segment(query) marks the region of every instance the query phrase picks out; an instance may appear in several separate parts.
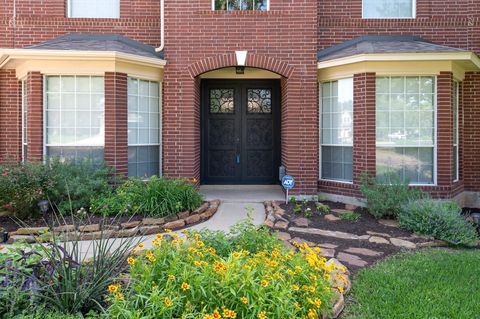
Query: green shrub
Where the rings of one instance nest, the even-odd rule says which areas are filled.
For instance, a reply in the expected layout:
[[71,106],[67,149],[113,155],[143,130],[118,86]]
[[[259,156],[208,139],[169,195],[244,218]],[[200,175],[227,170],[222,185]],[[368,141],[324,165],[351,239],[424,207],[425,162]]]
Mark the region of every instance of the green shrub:
[[343,220],[349,220],[347,221],[357,222],[361,217],[361,215],[357,213],[351,212],[353,213],[348,213],[340,214],[338,217]]
[[112,193],[105,196],[97,196],[92,198],[91,209],[92,213],[108,216],[123,214],[139,213],[144,215],[161,217],[173,214],[187,210],[193,210],[199,207],[202,203],[203,199],[194,186],[186,180],[174,180],[153,176],[148,181],[144,181],[138,178],[131,178],[119,187]]
[[456,245],[474,245],[478,238],[475,227],[465,219],[461,214],[461,209],[456,202],[448,201],[436,201],[428,199],[424,199],[410,202],[404,205],[402,211],[398,216],[399,223],[402,227],[420,234],[427,235],[443,240]]
[[[242,318],[246,319],[275,318],[317,318],[329,312],[332,303],[333,289],[330,274],[340,281],[343,277],[341,270],[334,270],[317,251],[305,245],[299,253],[286,250],[280,241],[271,238],[267,241],[276,244],[268,249],[252,245],[246,240],[251,240],[256,243],[265,242],[266,231],[259,231],[260,239],[254,239],[255,232],[247,230],[248,234],[238,234],[223,238],[218,233],[213,237],[204,237],[197,233],[187,233],[186,239],[172,233],[173,240],[165,240],[159,236],[153,242],[154,248],[129,258],[131,286],[123,287],[119,285],[113,286],[110,300],[112,304],[108,311],[109,318],[142,318],[146,319],[179,318],[205,319],[216,318]],[[213,246],[229,247],[227,243],[219,245],[218,241],[230,242],[231,238],[240,238],[241,242],[235,242],[236,250],[226,249],[220,254]],[[252,247],[254,251],[248,251],[246,247]],[[247,227],[243,224],[238,229]]]
[[363,173],[361,180],[360,190],[366,199],[367,201],[367,207],[370,213],[377,218],[390,217],[394,217],[398,216],[402,209],[402,205],[410,201],[427,197],[427,195],[421,190],[409,187],[408,182],[402,182],[396,174],[387,174],[381,181],[373,177]]
[[54,208],[62,213],[68,213],[83,207],[88,207],[90,203],[90,198],[110,190],[110,185],[116,181],[110,168],[89,161],[63,162],[53,160],[47,165],[40,163],[18,163],[0,166],[0,205],[13,212],[16,217],[23,218],[34,215],[40,211],[37,205],[39,200],[48,199]]

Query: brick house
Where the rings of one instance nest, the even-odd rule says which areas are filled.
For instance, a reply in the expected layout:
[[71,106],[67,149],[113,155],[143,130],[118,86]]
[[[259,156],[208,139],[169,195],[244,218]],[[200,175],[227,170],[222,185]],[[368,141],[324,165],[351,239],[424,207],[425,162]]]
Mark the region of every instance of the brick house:
[[358,185],[361,174],[366,171],[379,176],[392,172],[439,197],[457,199],[467,206],[480,206],[480,131],[476,127],[480,114],[480,8],[478,0],[442,1],[420,0],[104,0],[0,0],[0,160],[42,161],[51,156],[70,158],[91,157],[104,160],[125,175],[153,175],[196,178],[203,184],[277,184],[280,166],[297,179],[296,194],[324,194],[333,199],[353,203],[359,196]]

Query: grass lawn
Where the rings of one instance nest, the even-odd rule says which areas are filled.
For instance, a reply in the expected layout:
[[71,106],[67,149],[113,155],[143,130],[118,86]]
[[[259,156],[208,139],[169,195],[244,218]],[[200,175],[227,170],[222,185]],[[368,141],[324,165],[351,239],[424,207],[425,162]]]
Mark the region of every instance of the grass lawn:
[[417,319],[464,318],[480,318],[480,250],[435,250],[431,249],[420,252],[400,254],[386,260],[373,267],[361,270],[353,281],[353,289],[342,319],[395,318]]

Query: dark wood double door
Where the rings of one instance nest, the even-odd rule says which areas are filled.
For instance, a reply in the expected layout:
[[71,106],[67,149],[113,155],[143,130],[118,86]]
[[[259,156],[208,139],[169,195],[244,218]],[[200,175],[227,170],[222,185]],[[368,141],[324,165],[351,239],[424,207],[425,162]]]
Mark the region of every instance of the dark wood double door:
[[280,158],[280,85],[278,80],[203,80],[202,88],[202,183],[207,184],[277,184]]

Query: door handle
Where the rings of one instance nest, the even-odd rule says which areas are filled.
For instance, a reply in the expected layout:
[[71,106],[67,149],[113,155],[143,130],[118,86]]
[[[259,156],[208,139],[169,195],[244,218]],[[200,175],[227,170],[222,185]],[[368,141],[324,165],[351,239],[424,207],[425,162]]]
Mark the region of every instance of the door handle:
[[236,163],[239,164],[240,164],[240,156],[238,153],[236,156]]

